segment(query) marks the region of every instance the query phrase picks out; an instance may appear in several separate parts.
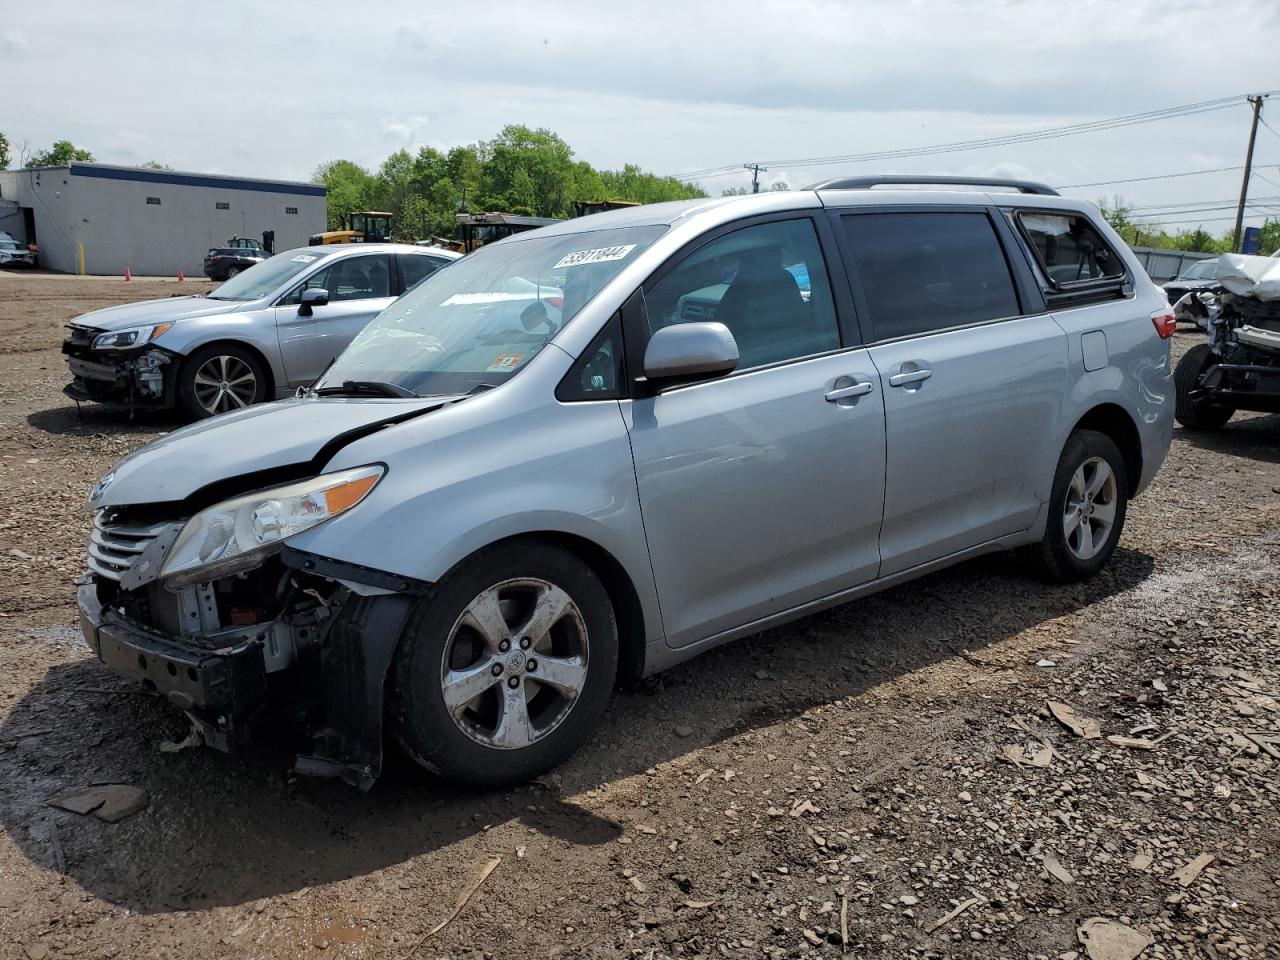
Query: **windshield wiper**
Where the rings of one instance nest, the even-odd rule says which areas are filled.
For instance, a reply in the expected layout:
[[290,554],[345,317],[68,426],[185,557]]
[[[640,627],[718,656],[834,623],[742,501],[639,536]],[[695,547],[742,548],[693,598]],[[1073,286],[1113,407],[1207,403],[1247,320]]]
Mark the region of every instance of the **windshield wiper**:
[[484,392],[488,390],[495,389],[496,385],[488,383],[478,383],[467,391],[467,396],[473,395]]
[[419,398],[419,395],[395,383],[376,381],[358,381],[346,380],[339,386],[327,386],[314,391],[317,396],[351,395],[368,395],[397,398]]

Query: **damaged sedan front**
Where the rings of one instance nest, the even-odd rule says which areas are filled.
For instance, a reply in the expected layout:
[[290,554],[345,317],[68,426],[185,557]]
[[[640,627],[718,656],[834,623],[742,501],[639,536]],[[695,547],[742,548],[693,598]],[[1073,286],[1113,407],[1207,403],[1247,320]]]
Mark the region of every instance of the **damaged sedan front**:
[[133,408],[168,404],[166,398],[171,402],[173,380],[169,373],[179,358],[175,353],[151,342],[174,326],[172,321],[118,330],[105,330],[77,324],[68,325],[69,334],[62,347],[73,380],[63,391],[77,401],[90,401]]

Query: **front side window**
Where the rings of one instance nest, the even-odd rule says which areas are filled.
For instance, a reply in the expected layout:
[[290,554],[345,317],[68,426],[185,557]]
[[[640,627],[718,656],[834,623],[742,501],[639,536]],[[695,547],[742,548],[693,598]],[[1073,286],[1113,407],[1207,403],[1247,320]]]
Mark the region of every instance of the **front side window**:
[[924,334],[953,327],[1019,315],[1019,305],[1009,268],[991,221],[984,212],[904,213],[847,215],[841,218],[851,246],[877,340]]
[[306,289],[325,289],[328,293],[330,303],[389,297],[392,293],[387,255],[364,255],[341,259],[318,271],[297,287],[281,302],[285,304],[298,304],[302,293]]
[[1068,288],[1072,285],[1108,279],[1123,279],[1126,273],[1124,263],[1110,248],[1087,218],[1083,215],[1043,211],[1023,211],[1018,214],[1019,221],[1031,245],[1042,272],[1053,288]]
[[738,342],[740,370],[830,351],[840,347],[838,327],[827,272],[814,225],[808,218],[766,223],[737,230],[709,242],[694,251],[656,282],[643,290],[650,334],[671,324],[712,321],[723,323]]
[[339,357],[323,382],[336,385],[348,380],[390,382],[419,395],[448,395],[497,386],[516,375],[598,293],[668,228],[664,224],[544,235],[535,232],[483,248],[428,276],[375,318]]

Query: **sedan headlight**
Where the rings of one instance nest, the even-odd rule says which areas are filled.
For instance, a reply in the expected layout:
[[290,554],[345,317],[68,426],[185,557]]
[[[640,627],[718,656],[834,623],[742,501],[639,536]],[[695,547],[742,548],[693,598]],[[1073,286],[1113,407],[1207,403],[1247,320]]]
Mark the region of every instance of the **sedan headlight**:
[[372,465],[318,476],[309,480],[253,493],[217,504],[198,513],[185,524],[172,547],[161,572],[161,578],[177,584],[205,581],[256,566],[264,555],[276,549],[284,541],[354,507],[374,488],[386,470],[383,466]]
[[132,328],[100,334],[95,337],[92,343],[92,349],[129,349],[149,342],[166,332],[173,326],[172,321],[153,325]]

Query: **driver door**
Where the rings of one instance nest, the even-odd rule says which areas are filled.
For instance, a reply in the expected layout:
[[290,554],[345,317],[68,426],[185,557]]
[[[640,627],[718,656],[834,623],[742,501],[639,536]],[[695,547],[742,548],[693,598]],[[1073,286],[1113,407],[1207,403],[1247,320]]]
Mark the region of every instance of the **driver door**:
[[[393,301],[390,258],[388,254],[366,254],[340,258],[309,276],[281,299],[275,310],[278,337],[289,386],[294,387],[313,383],[325,368],[373,318]],[[313,307],[310,316],[300,312],[299,302],[302,292],[308,289],[326,289],[330,299],[326,305]]]

